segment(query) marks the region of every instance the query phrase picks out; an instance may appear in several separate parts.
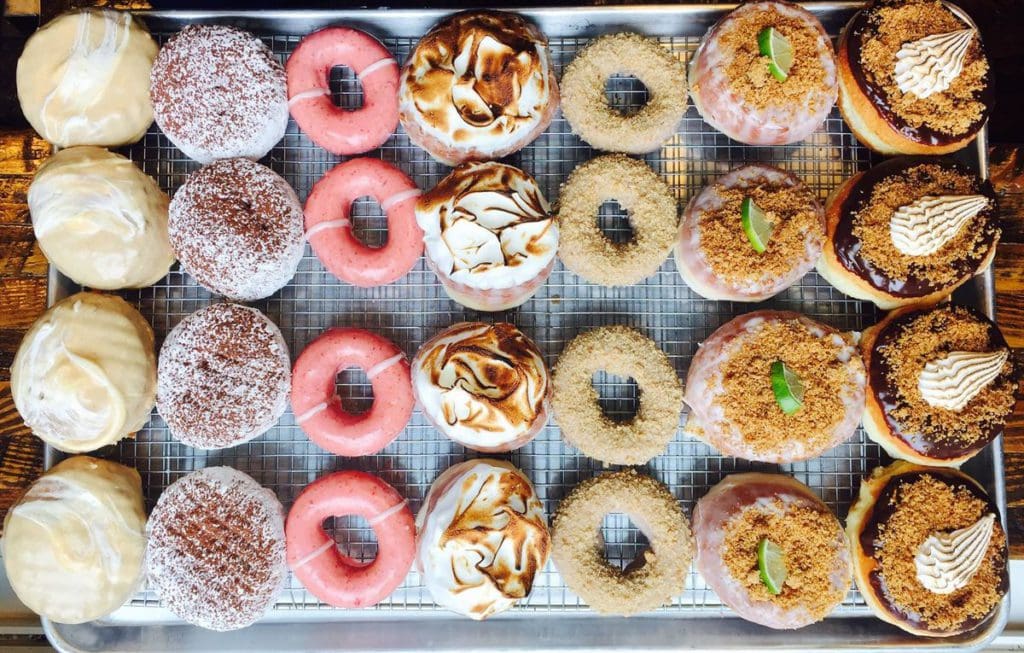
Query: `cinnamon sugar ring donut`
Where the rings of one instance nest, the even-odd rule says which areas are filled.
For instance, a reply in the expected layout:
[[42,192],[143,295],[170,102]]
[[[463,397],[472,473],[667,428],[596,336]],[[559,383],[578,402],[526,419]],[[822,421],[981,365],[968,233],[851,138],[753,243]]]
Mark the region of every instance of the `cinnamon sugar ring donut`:
[[[564,438],[586,455],[610,464],[641,464],[662,453],[676,432],[683,399],[682,385],[670,361],[656,343],[632,328],[621,326],[612,326],[595,329],[579,335],[568,344],[558,360],[553,377],[553,408]],[[641,391],[637,414],[630,421],[617,421],[605,414],[598,403],[598,394],[592,384],[592,375],[599,370],[634,379]]]
[[[655,40],[633,33],[617,33],[603,36],[589,43],[567,67],[561,81],[562,110],[573,132],[599,150],[639,154],[655,151],[672,137],[687,108],[687,90],[686,69],[680,60]],[[635,76],[648,90],[648,101],[637,112],[626,115],[610,105],[604,90],[608,79],[617,73]]]
[[[562,501],[554,518],[552,537],[552,557],[567,586],[599,613],[627,616],[658,608],[684,588],[695,546],[687,518],[668,488],[658,481],[631,469],[606,473],[583,482]],[[602,520],[608,513],[626,513],[650,542],[650,546],[634,559],[624,570],[610,564],[604,557],[605,543],[601,533]]]
[[[623,155],[614,154],[599,157],[578,166],[562,186],[559,204],[560,257],[567,268],[590,282],[606,286],[621,286],[632,285],[655,273],[666,259],[676,240],[678,221],[677,204],[672,192],[664,180],[643,162]],[[634,237],[629,243],[613,243],[599,228],[596,217],[602,204],[613,199],[628,213]]]

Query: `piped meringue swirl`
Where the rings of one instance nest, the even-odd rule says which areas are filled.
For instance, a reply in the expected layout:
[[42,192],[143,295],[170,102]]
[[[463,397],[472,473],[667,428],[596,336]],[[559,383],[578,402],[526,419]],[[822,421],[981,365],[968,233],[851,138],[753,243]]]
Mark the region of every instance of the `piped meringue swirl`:
[[976,396],[999,376],[1008,358],[1008,351],[1004,349],[999,351],[987,352],[953,351],[941,358],[928,362],[919,376],[918,387],[922,397],[929,405],[959,412]]
[[930,36],[904,44],[897,53],[894,78],[900,91],[912,94],[922,99],[947,90],[963,69],[969,47],[975,35],[975,30],[970,28]]
[[989,207],[990,201],[986,196],[976,195],[963,195],[924,196],[909,204],[897,208],[890,221],[890,236],[896,249],[909,256],[925,256],[935,253],[956,237],[963,227],[980,213]]
[[950,594],[966,586],[977,572],[985,560],[994,529],[995,515],[989,512],[970,526],[950,532],[940,532],[932,533],[919,548],[914,559],[918,581],[929,591],[939,594]]

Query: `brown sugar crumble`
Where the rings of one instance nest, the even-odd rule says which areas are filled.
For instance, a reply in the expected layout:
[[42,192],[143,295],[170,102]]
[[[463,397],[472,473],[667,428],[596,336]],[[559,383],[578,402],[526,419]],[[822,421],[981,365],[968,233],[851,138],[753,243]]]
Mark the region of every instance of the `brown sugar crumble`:
[[889,598],[895,607],[907,613],[917,614],[928,627],[937,630],[954,630],[969,620],[983,619],[1001,599],[1001,575],[1006,563],[1004,559],[1005,535],[997,519],[985,561],[966,586],[950,594],[937,594],[926,589],[917,579],[914,557],[919,547],[932,533],[951,531],[970,526],[987,513],[988,505],[964,486],[954,487],[925,473],[915,480],[903,482],[892,496],[893,515],[883,524],[879,524],[879,535],[874,551]]
[[[779,499],[774,499],[771,504],[750,506],[733,516],[726,524],[722,553],[723,561],[731,576],[744,587],[752,600],[770,602],[785,609],[802,607],[818,620],[825,617],[843,597],[846,588],[837,588],[832,578],[835,572],[835,555],[844,542],[840,527],[833,515],[806,505],[786,504]],[[774,596],[761,580],[758,568],[757,549],[759,542],[765,538],[780,547],[784,555],[788,574],[780,594]]]
[[930,164],[922,164],[887,177],[874,186],[869,199],[853,217],[854,222],[852,234],[861,244],[861,254],[864,259],[893,279],[904,280],[911,276],[928,281],[935,287],[949,286],[956,283],[963,275],[963,269],[955,264],[968,260],[982,260],[987,252],[990,234],[989,225],[991,210],[984,210],[961,228],[957,235],[935,252],[925,257],[909,256],[899,251],[893,243],[890,228],[891,219],[897,209],[925,196],[966,195],[979,192],[976,182],[972,177],[949,168]]
[[863,36],[863,45],[860,64],[868,81],[884,92],[890,109],[910,126],[917,128],[924,126],[945,134],[958,135],[968,132],[984,113],[985,105],[978,98],[987,83],[988,63],[978,37],[974,38],[969,47],[962,72],[955,78],[948,89],[925,98],[900,91],[895,81],[896,54],[904,44],[932,35],[951,32],[969,27],[937,0],[928,0],[887,4],[874,9],[868,21],[868,30]]

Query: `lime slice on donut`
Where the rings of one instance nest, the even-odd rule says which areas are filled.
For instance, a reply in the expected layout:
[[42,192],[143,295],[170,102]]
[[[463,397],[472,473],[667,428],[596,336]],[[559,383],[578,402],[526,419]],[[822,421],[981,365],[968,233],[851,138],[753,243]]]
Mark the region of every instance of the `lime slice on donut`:
[[789,415],[794,413],[803,406],[805,388],[799,376],[789,368],[781,361],[775,361],[771,367],[771,385],[776,401],[783,413]]
[[757,552],[758,569],[761,581],[773,595],[778,595],[782,592],[785,581],[788,576],[786,565],[785,556],[781,548],[765,537],[758,543]]
[[774,226],[767,218],[766,214],[755,204],[752,198],[748,197],[741,202],[741,220],[743,230],[753,249],[759,253],[764,253],[771,237]]
[[758,42],[760,54],[769,58],[769,72],[779,81],[786,81],[793,63],[794,53],[790,41],[773,27],[765,27],[758,35]]

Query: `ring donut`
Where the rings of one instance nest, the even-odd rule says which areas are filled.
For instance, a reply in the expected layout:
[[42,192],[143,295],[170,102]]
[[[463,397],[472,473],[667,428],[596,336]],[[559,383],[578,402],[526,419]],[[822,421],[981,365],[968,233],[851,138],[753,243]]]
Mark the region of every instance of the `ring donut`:
[[[572,130],[593,147],[605,151],[639,154],[655,151],[672,137],[687,108],[687,74],[683,62],[655,40],[633,33],[621,33],[603,36],[589,43],[566,68],[560,84],[563,112]],[[626,115],[609,105],[605,89],[608,81],[615,73],[635,76],[648,89],[648,101],[635,113]]]
[[[296,422],[315,443],[336,455],[354,457],[376,453],[393,441],[409,421],[414,405],[409,364],[403,352],[392,342],[381,336],[357,328],[332,328],[311,342],[302,352],[294,364],[291,401]],[[374,400],[370,409],[361,414],[352,414],[344,409],[336,392],[335,380],[338,373],[350,367],[359,367],[364,371],[373,388]]]
[[[335,607],[354,608],[371,606],[381,601],[400,585],[411,568],[415,554],[415,529],[413,516],[404,498],[391,486],[376,476],[361,471],[341,471],[321,478],[306,487],[297,498],[287,517],[285,527],[288,565],[297,577],[315,597]],[[323,529],[322,524],[326,518],[355,515],[363,517],[373,529],[378,543],[377,557],[370,563],[360,562],[340,552],[333,537]]]
[[[627,616],[658,608],[684,588],[695,548],[694,540],[686,516],[669,490],[661,483],[632,469],[606,473],[583,482],[562,501],[554,518],[552,537],[552,557],[567,586],[599,613]],[[608,513],[625,513],[648,539],[651,545],[623,569],[609,563],[604,557],[605,543],[601,534],[602,521]]]
[[[643,162],[623,155],[614,154],[599,157],[582,164],[574,170],[562,187],[559,203],[559,220],[560,240],[558,254],[566,267],[589,282],[609,286],[633,285],[654,274],[666,259],[677,238],[678,224],[677,204],[671,190],[662,178]],[[634,237],[629,243],[613,243],[599,228],[597,220],[598,211],[605,202],[615,200],[628,214]]]
[[[668,358],[656,343],[632,328],[621,326],[608,326],[577,335],[565,348],[558,360],[553,376],[553,409],[564,438],[589,457],[611,464],[641,464],[660,454],[677,431],[683,400],[683,388],[674,368]],[[614,375],[633,378],[641,391],[637,414],[629,421],[615,420],[606,415],[598,403],[598,394],[592,383],[592,375],[600,369]]]
[[[424,235],[415,220],[415,203],[421,192],[412,180],[399,169],[379,159],[356,158],[335,166],[314,185],[305,205],[306,238],[327,270],[339,279],[360,287],[375,287],[393,282],[409,272],[422,254]],[[376,248],[367,246],[353,234],[350,212],[354,200],[367,195],[375,199],[387,216],[388,231],[386,244]]]
[[[290,112],[302,131],[318,145],[337,155],[359,154],[376,148],[385,142],[394,131],[398,122],[399,64],[383,45],[373,37],[361,31],[345,27],[329,27],[305,36],[291,54],[286,64],[288,103]],[[329,75],[334,66],[346,66],[356,74],[363,91],[363,103],[361,109],[350,111],[333,104],[329,84]]]

